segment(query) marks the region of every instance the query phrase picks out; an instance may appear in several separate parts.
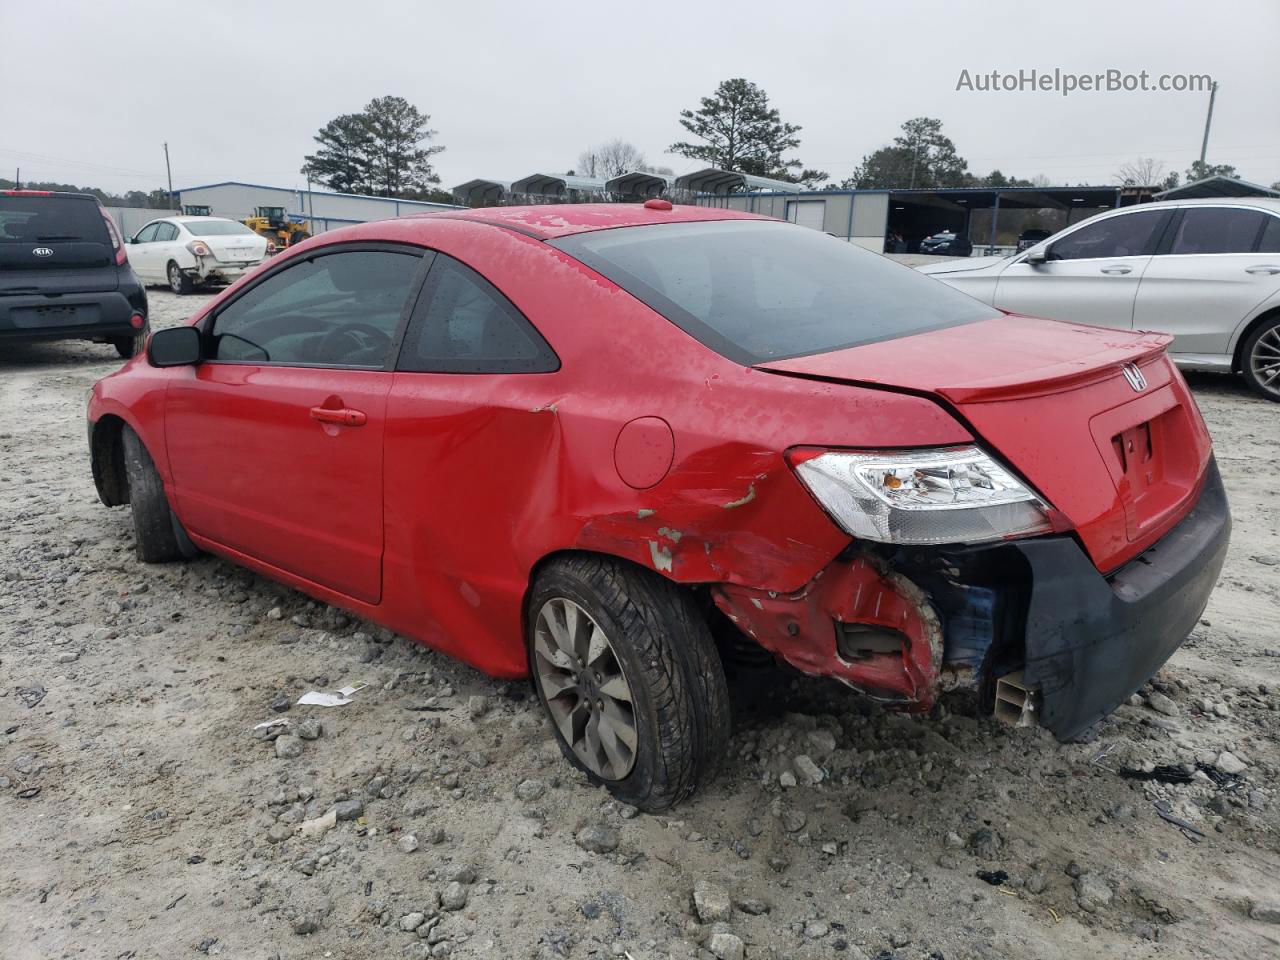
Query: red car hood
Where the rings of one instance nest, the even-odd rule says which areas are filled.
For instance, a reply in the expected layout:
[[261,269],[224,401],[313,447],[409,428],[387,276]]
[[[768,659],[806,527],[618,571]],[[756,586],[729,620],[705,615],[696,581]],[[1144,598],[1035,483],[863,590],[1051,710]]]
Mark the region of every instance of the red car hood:
[[[1075,529],[1098,568],[1111,570],[1140,553],[1181,519],[1194,503],[1211,450],[1207,430],[1183,380],[1163,351],[1172,338],[1160,334],[1122,331],[1006,315],[993,319],[832,352],[759,364],[758,369],[781,374],[900,389],[939,397],[990,447],[1029,480]],[[1123,368],[1134,364],[1145,383],[1132,384]]]

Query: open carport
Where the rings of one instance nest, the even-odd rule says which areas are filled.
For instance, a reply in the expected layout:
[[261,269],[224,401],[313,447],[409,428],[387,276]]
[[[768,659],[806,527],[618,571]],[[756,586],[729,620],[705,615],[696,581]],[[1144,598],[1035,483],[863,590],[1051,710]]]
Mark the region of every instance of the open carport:
[[1008,252],[1016,248],[1018,238],[1025,229],[1040,229],[1053,233],[1103,210],[1150,199],[1150,188],[1105,187],[1035,187],[911,189],[890,191],[886,237],[902,236],[907,252],[917,252],[922,239],[946,229],[971,239],[975,254]]
[[510,194],[536,200],[550,200],[575,201],[596,197],[602,198],[605,191],[605,183],[604,179],[569,175],[534,173],[513,182],[510,186]]

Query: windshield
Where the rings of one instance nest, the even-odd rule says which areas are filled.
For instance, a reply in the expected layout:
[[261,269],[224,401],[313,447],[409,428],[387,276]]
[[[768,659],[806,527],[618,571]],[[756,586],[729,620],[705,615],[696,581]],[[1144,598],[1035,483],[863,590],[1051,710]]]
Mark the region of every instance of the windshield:
[[0,242],[42,243],[80,241],[88,241],[109,244],[110,240],[103,217],[96,201],[90,198],[67,197],[17,196],[0,194]]
[[229,220],[210,220],[208,221],[185,221],[184,225],[188,232],[196,236],[256,235],[253,230],[241,223]]
[[841,349],[999,316],[996,310],[940,282],[890,260],[810,228],[763,220],[729,220],[617,228],[564,237],[550,242],[628,291],[710,348],[744,365]]

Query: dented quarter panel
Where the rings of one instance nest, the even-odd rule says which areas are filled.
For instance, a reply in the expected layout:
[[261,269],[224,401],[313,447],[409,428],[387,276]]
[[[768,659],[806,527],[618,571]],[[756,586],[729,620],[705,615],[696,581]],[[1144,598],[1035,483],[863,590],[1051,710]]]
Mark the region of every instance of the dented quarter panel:
[[[538,328],[561,357],[561,370],[544,374],[485,375],[397,373],[388,399],[385,464],[386,530],[382,621],[497,675],[525,673],[523,596],[537,563],[560,551],[585,550],[623,557],[680,583],[727,583],[759,590],[794,591],[803,587],[850,543],[797,480],[782,454],[795,444],[916,446],[967,442],[969,434],[939,406],[923,398],[780,377],[739,366],[707,349],[634,298],[565,254],[522,234],[464,220],[419,220],[431,245],[484,273]],[[614,452],[622,425],[648,416],[668,423],[675,445],[670,469],[654,485],[638,490],[620,475]]]

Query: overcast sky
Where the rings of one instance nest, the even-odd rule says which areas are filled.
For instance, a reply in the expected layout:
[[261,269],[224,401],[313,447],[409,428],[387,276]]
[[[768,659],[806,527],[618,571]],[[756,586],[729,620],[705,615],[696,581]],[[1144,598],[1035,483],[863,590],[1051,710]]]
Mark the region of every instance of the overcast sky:
[[1055,183],[1109,183],[1121,163],[1148,155],[1181,172],[1199,153],[1208,95],[1201,93],[980,93],[955,90],[960,74],[1023,69],[1209,74],[1220,83],[1207,159],[1235,164],[1244,178],[1268,184],[1280,179],[1280,1],[1240,0],[1224,6],[1200,2],[826,2],[799,4],[646,0],[639,4],[308,0],[304,2],[0,1],[0,176],[69,182],[112,190],[164,187],[163,141],[169,142],[175,188],[229,179],[293,187],[315,131],[334,115],[356,111],[375,95],[400,94],[430,114],[444,151],[436,164],[444,187],[478,176],[510,180],[534,172],[565,172],[584,148],[618,136],[633,142],[655,163],[683,172],[701,166],[665,151],[684,135],[677,115],[728,77],[744,77],[764,87],[785,120],[803,126],[797,158],[842,180],[865,154],[890,141],[902,121],[920,114],[940,118],[974,173],[1043,174]]

